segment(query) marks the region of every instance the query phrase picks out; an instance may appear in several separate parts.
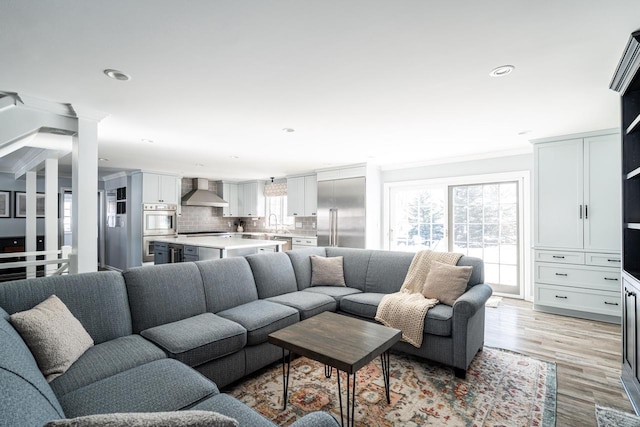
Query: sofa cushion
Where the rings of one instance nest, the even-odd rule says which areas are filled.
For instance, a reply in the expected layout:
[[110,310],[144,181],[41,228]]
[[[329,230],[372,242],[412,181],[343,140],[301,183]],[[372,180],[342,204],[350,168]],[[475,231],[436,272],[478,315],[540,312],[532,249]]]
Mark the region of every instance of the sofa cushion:
[[194,263],[175,263],[148,267],[139,267],[133,268],[123,273],[128,292],[132,315],[133,329],[135,333],[163,324],[180,320],[204,313],[206,309],[204,288],[200,271]]
[[11,426],[18,425],[35,425],[39,426],[52,419],[64,418],[65,414],[55,395],[39,369],[33,356],[24,342],[7,320],[8,314],[0,307],[0,397],[0,419],[3,425]]
[[214,313],[259,299],[255,282],[251,268],[245,257],[233,257],[213,260],[201,261],[196,263],[202,276],[204,284],[207,311]]
[[342,256],[333,257],[311,256],[312,271],[311,286],[336,286],[347,287],[344,279],[343,258]]
[[330,296],[336,300],[337,304],[337,309],[339,309],[341,300],[344,296],[362,293],[362,291],[354,288],[345,287],[325,286],[315,286],[304,289],[304,292],[317,293]]
[[275,253],[259,254],[251,255],[246,257],[254,276],[259,298],[263,299],[291,292],[298,291],[295,274],[289,257],[284,252],[277,252]]
[[187,410],[185,411],[163,412],[155,412],[147,413],[143,412],[129,413],[99,414],[49,422],[43,427],[127,427],[131,426],[140,427],[238,427],[239,425],[237,421],[231,418],[215,412],[209,411],[197,411]]
[[326,256],[329,257],[344,256],[343,264],[346,286],[364,291],[365,291],[367,276],[367,271],[369,267],[369,261],[371,256],[374,251],[368,250],[350,248],[332,247],[326,247]]
[[264,300],[258,300],[216,313],[220,316],[240,324],[247,330],[247,345],[256,345],[267,341],[268,334],[299,321],[300,317],[298,310],[284,305]]
[[243,403],[229,395],[221,393],[211,397],[199,403],[190,409],[195,410],[201,410],[214,411],[237,420],[240,426],[263,427],[275,427],[276,425],[260,414]]
[[9,314],[30,309],[53,294],[57,295],[80,322],[96,344],[120,337],[130,335],[132,331],[131,318],[127,290],[121,273],[112,271],[104,271],[61,276],[53,276],[0,283],[0,304]]
[[157,346],[138,335],[130,335],[96,345],[87,350],[64,374],[51,382],[51,386],[58,398],[72,391],[108,377],[146,363],[166,358],[166,354]]
[[[352,315],[368,319],[374,321],[378,306],[381,300],[386,294],[376,293],[363,293],[346,296],[340,301],[340,311]],[[439,304],[429,309],[425,318],[424,325],[424,333],[443,336],[451,336],[453,311],[452,307],[444,304]]]
[[452,306],[455,302],[465,291],[473,268],[469,266],[456,266],[443,263],[436,261],[432,261],[427,277],[422,290],[422,294],[427,298],[438,299],[441,303]]
[[326,251],[324,247],[308,247],[285,252],[290,259],[293,267],[297,282],[298,290],[303,290],[309,287],[311,283],[311,263],[310,256],[314,255],[317,256],[326,256]]
[[404,252],[380,251],[376,250],[371,252],[368,269],[366,275],[366,285],[365,292],[380,293],[393,293],[399,291],[407,274],[410,265],[414,257],[414,253]]
[[299,311],[301,321],[325,311],[335,311],[337,306],[336,300],[330,296],[319,293],[306,292],[302,291],[297,291],[269,298],[266,299],[266,300],[292,307]]
[[85,386],[67,394],[60,398],[60,402],[68,418],[96,414],[123,412],[149,412],[172,411],[188,408],[211,396],[219,393],[215,384],[188,366],[173,359],[162,359],[139,366]]
[[241,325],[211,313],[204,313],[193,317],[162,325],[142,331],[141,335],[165,350],[170,357],[178,360],[190,366],[195,366],[240,350],[246,345],[247,337],[247,332]]
[[31,309],[12,314],[8,319],[19,333],[33,354],[43,374],[49,382],[61,375],[90,347],[94,344],[92,339],[81,324],[68,309],[64,303],[56,295],[52,295]]

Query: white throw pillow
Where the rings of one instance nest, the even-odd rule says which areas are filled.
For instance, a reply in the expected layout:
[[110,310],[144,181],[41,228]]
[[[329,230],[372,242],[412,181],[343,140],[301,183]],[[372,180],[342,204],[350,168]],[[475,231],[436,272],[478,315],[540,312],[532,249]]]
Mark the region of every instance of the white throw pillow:
[[435,261],[431,261],[430,269],[423,288],[422,293],[426,298],[438,299],[441,303],[452,306],[459,297],[465,292],[472,270],[472,266],[456,266]]
[[312,269],[311,280],[311,286],[336,286],[347,287],[344,279],[343,260],[343,256],[332,257],[310,256]]
[[62,301],[56,295],[52,295],[32,309],[12,314],[8,319],[21,336],[33,354],[43,374],[49,382],[61,375],[88,349],[94,344],[93,340],[78,320],[73,315]]

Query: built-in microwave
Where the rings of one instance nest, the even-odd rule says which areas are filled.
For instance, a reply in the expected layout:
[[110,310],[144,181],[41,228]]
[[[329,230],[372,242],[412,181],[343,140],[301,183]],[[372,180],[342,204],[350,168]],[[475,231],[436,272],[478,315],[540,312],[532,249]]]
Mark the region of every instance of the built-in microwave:
[[162,235],[173,235],[177,233],[177,205],[173,204],[143,204],[143,235],[148,236],[153,235],[157,236]]

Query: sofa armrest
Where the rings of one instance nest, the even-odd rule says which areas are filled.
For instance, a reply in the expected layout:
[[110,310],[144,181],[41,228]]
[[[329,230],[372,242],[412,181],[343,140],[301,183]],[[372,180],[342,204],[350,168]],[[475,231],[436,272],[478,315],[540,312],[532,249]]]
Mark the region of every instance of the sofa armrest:
[[457,299],[453,306],[454,318],[460,318],[469,319],[483,306],[492,294],[492,290],[490,286],[486,284],[479,284],[474,286]]
[[306,415],[289,426],[292,427],[339,427],[340,425],[335,418],[326,412],[317,411]]

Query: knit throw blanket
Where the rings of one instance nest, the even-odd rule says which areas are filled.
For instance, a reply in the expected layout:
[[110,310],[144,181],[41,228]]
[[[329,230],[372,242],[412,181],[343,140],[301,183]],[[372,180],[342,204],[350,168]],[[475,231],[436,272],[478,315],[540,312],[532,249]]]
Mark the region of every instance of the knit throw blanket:
[[402,330],[402,340],[418,348],[422,345],[425,318],[429,309],[437,304],[439,300],[427,298],[422,295],[422,290],[431,266],[432,260],[453,265],[457,263],[463,254],[446,252],[436,252],[429,250],[424,250],[415,254],[400,291],[383,297],[377,309],[375,319],[383,325]]

